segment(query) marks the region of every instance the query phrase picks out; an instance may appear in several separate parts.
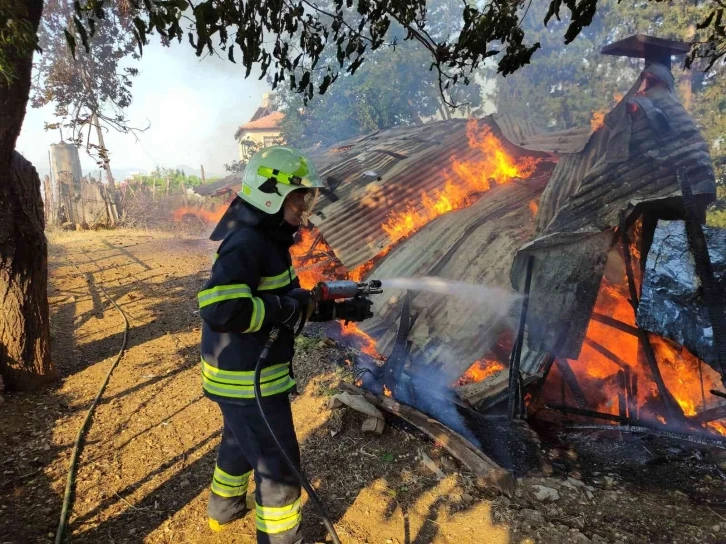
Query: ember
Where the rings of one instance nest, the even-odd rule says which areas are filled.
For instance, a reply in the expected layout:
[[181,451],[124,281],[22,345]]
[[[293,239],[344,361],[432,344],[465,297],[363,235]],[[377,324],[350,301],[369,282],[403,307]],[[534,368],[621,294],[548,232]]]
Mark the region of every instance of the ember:
[[384,383],[383,387],[383,391],[384,395],[388,397],[392,397],[392,392],[388,389],[386,385]]
[[538,212],[539,206],[537,201],[535,200],[531,200],[529,204],[529,208],[532,213],[533,217],[536,217]]
[[450,211],[471,205],[475,194],[488,191],[494,186],[509,182],[516,178],[526,178],[534,172],[539,161],[530,157],[515,159],[510,156],[488,126],[480,127],[476,120],[471,120],[467,126],[467,135],[470,148],[482,152],[482,159],[463,161],[454,156],[451,159],[451,172],[441,172],[445,182],[443,189],[434,190],[431,194],[422,191],[419,202],[409,202],[404,211],[392,213],[382,227],[393,243],[415,232],[433,219]]

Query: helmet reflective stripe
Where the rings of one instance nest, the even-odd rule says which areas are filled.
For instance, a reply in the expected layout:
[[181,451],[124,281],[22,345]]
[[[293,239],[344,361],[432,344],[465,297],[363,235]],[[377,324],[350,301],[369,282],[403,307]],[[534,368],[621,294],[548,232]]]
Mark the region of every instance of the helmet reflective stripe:
[[275,214],[280,210],[287,195],[296,190],[303,189],[316,189],[324,186],[313,164],[299,151],[293,148],[285,146],[273,146],[261,150],[252,157],[245,168],[242,189],[239,193],[240,198],[258,209],[270,214]]

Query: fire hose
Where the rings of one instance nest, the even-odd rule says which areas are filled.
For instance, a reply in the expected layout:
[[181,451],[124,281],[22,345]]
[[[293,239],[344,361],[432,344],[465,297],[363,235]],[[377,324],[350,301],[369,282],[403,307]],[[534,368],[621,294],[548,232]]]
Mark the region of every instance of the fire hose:
[[61,544],[65,531],[70,511],[77,467],[82,447],[83,440],[88,429],[95,409],[109,382],[112,374],[120,361],[126,348],[130,326],[127,316],[124,311],[100,284],[96,283],[90,276],[86,276],[75,263],[66,259],[77,271],[80,275],[85,276],[87,281],[97,287],[108,299],[123,317],[124,323],[124,330],[122,343],[116,358],[110,367],[91,405],[88,410],[75,439],[70,461],[59,522],[55,537],[55,544]]
[[[262,405],[261,383],[261,372],[271,349],[278,337],[281,328],[277,326],[272,329],[256,363],[253,381],[255,399],[262,419],[279,451],[316,508],[334,544],[341,544],[338,535],[325,507],[313,487],[303,473],[301,468],[293,460],[283,446],[273,430]],[[308,312],[303,314],[300,323],[295,332],[295,337],[300,334],[305,324],[308,315],[315,311],[315,307],[324,302],[332,303],[336,300],[345,299],[351,299],[361,301],[367,301],[368,295],[382,293],[381,282],[375,281],[360,283],[345,281],[320,282],[311,293],[311,305]]]

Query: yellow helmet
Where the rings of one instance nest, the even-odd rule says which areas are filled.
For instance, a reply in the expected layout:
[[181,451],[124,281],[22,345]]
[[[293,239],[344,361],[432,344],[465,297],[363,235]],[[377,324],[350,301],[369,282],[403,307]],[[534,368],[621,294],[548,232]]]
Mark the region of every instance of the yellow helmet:
[[268,214],[275,214],[279,212],[287,195],[296,190],[306,190],[306,211],[310,212],[317,198],[319,188],[324,186],[315,168],[309,159],[301,152],[291,147],[283,146],[272,146],[261,150],[252,157],[244,170],[242,190],[237,194],[246,202]]

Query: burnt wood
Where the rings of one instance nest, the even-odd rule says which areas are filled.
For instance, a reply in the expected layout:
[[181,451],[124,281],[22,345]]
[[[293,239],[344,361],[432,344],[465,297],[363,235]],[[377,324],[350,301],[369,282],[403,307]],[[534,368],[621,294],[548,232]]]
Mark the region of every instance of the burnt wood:
[[535,258],[531,254],[528,258],[524,291],[524,297],[522,305],[517,335],[512,354],[509,376],[509,391],[508,414],[510,420],[517,419],[523,415],[523,401],[522,386],[520,372],[521,355],[528,309],[530,289]]
[[713,329],[713,338],[722,380],[726,382],[726,305],[723,294],[715,277],[707,246],[706,238],[701,225],[700,216],[693,195],[693,191],[686,172],[685,168],[678,168],[677,177],[681,187],[687,236],[690,248],[694,258],[696,271],[701,283],[703,291],[703,299],[707,308]]
[[592,312],[591,319],[598,322],[616,329],[627,334],[638,337],[638,328],[615,319],[611,317],[597,312]]
[[580,409],[584,409],[587,404],[586,398],[584,392],[577,381],[577,379],[570,365],[568,360],[559,358],[555,359],[555,363],[563,379],[563,383],[567,384],[571,391],[576,403]]
[[394,392],[397,384],[399,383],[408,354],[408,345],[407,341],[411,325],[410,313],[411,301],[410,291],[407,291],[403,303],[397,335],[392,351],[386,362],[384,372],[384,383],[391,392]]
[[477,483],[483,486],[492,486],[511,498],[514,493],[515,483],[513,475],[508,471],[501,467],[477,448],[464,437],[435,420],[407,405],[398,402],[388,397],[378,397],[355,386],[345,382],[340,382],[339,388],[355,394],[363,395],[365,399],[375,406],[399,417],[416,427],[445,448],[453,456],[457,459],[477,476]]
[[621,423],[627,423],[628,419],[627,417],[610,414],[563,405],[545,404],[546,409],[567,415],[574,415],[596,419],[599,419]]
[[[664,382],[657,363],[653,349],[646,331],[638,328],[639,343],[643,350],[650,368],[653,378],[663,402],[664,407],[669,421],[673,421],[675,417],[682,421],[684,420],[684,415],[680,407],[673,398],[667,388]],[[630,251],[630,245],[625,218],[623,215],[620,222],[619,229],[630,295],[630,302],[636,318],[639,301],[639,297],[634,277],[632,262]]]

